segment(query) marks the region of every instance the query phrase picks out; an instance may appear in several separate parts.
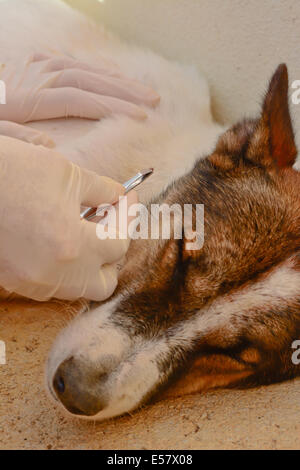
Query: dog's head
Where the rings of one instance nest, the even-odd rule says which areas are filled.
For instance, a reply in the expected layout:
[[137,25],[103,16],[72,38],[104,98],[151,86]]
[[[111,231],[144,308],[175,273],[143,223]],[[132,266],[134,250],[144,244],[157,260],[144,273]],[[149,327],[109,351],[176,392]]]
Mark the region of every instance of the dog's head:
[[[173,204],[204,204],[205,240],[200,250],[191,250],[187,239],[161,241],[141,240],[132,243],[117,293],[111,300],[80,315],[57,339],[49,358],[47,376],[50,391],[71,413],[103,419],[130,411],[170,382],[171,378],[188,364],[196,364],[197,376],[190,388],[185,387],[186,377],[181,380],[181,392],[200,389],[208,386],[231,385],[255,376],[260,371],[266,382],[276,380],[264,362],[264,352],[270,357],[269,368],[274,367],[277,352],[285,350],[299,328],[298,301],[300,294],[299,251],[300,247],[300,175],[292,168],[297,154],[288,106],[288,79],[286,65],[280,65],[272,78],[259,119],[241,121],[221,136],[213,153],[205,159],[198,162],[191,173],[181,178],[160,197],[158,202]],[[291,374],[289,366],[277,366],[278,380]],[[279,307],[281,312],[289,311],[289,315],[277,315]],[[222,363],[215,358],[219,355],[224,358]]]

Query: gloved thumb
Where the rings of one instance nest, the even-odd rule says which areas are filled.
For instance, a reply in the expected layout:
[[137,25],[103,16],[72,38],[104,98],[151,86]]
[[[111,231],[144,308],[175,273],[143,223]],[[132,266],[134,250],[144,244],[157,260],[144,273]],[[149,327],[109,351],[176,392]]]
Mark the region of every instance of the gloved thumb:
[[123,186],[119,183],[110,178],[104,176],[100,176],[93,172],[85,169],[81,169],[81,192],[80,196],[81,198],[80,202],[82,205],[96,207],[104,203],[113,204],[119,200],[119,197],[123,195],[125,190]]

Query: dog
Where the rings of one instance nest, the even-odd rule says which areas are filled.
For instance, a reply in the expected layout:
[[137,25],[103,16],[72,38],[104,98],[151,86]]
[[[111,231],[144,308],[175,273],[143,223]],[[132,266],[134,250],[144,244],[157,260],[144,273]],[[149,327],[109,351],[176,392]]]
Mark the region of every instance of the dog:
[[161,95],[161,104],[154,110],[146,110],[149,119],[142,123],[123,116],[109,118],[99,122],[86,122],[75,120],[30,124],[48,132],[55,141],[57,148],[73,162],[122,182],[142,168],[153,166],[156,172],[140,187],[139,197],[144,204],[204,204],[205,242],[200,250],[189,250],[188,239],[152,240],[133,240],[120,275],[118,288],[112,298],[101,304],[93,304],[83,310],[57,338],[49,355],[46,370],[47,387],[52,397],[69,413],[87,419],[102,420],[130,412],[150,400],[182,395],[220,387],[248,387],[291,379],[300,374],[300,366],[292,362],[292,343],[300,337],[300,174],[292,168],[297,155],[288,103],[288,75],[286,66],[282,63],[272,76],[259,117],[245,120],[226,130],[212,120],[207,83],[193,68],[169,62],[151,52],[127,45],[58,1],[11,0],[0,5],[0,43],[10,57],[34,53],[38,44],[39,52],[65,53],[90,63],[97,63],[97,57],[106,57],[115,61],[126,74],[151,86]]

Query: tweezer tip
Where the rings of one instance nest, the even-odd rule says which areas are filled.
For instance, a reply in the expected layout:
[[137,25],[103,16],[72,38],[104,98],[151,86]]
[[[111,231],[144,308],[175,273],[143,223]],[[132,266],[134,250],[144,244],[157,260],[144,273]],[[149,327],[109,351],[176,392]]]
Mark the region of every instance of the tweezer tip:
[[141,170],[141,174],[145,175],[145,176],[150,174],[153,173],[154,169],[155,168],[149,168],[147,169]]

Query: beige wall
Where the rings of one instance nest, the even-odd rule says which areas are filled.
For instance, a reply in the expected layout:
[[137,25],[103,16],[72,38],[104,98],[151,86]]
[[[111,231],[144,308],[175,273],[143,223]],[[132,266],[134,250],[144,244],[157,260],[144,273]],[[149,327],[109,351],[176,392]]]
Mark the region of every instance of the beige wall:
[[[256,114],[268,79],[279,62],[287,62],[290,73],[290,81],[300,79],[300,0],[102,0],[66,0],[98,19],[121,36],[144,46],[148,46],[167,57],[190,63],[195,63],[206,75],[211,86],[214,114],[221,122],[233,122],[244,114],[251,115]],[[295,126],[295,130],[299,129],[297,140],[300,148],[300,105],[291,105]]]

